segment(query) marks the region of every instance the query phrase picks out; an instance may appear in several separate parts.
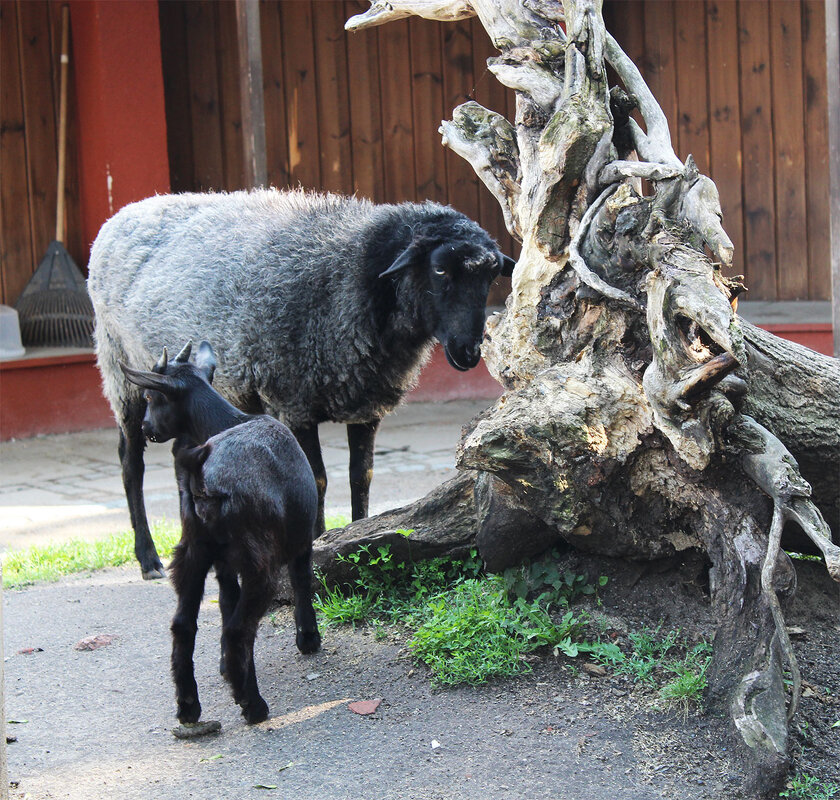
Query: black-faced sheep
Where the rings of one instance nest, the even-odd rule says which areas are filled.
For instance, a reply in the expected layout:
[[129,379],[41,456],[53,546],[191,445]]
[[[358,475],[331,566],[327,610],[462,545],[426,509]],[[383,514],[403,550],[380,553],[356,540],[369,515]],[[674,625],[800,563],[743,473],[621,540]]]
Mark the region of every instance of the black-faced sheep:
[[208,571],[213,565],[219,585],[219,605],[222,617],[221,670],[231,686],[235,700],[249,724],[267,719],[268,707],[258,690],[253,655],[254,642],[259,622],[271,602],[282,565],[287,564],[295,598],[296,645],[302,653],[314,653],[321,645],[311,595],[311,555],[317,508],[317,489],[308,461],[288,427],[270,417],[245,415],[225,400],[209,384],[216,364],[212,349],[205,341],[199,349],[196,366],[187,362],[189,346],[171,363],[164,356],[149,373],[121,366],[126,378],[143,391],[146,407],[141,429],[150,440],[161,442],[175,439],[174,452],[181,507],[182,534],[170,567],[179,604],[172,622],[172,673],[176,688],[177,716],[182,723],[197,723],[201,713],[193,663],[198,613]]
[[367,515],[374,438],[380,421],[413,386],[436,338],[441,342],[450,365],[462,371],[478,364],[490,281],[512,265],[482,228],[451,208],[433,204],[376,205],[362,199],[260,189],[252,192],[158,196],[127,206],[103,226],[92,248],[88,286],[96,314],[95,340],[104,389],[120,425],[120,458],[135,538],[135,551],[145,577],[161,577],[163,570],[149,533],[143,498],[143,396],[122,376],[117,363],[151,363],[165,343],[205,337],[222,344],[215,384],[223,396],[246,411],[267,413],[284,420],[298,439],[314,472],[320,498],[316,534],[324,530],[323,507],[326,482],[317,429],[324,420],[348,424],[352,519]]

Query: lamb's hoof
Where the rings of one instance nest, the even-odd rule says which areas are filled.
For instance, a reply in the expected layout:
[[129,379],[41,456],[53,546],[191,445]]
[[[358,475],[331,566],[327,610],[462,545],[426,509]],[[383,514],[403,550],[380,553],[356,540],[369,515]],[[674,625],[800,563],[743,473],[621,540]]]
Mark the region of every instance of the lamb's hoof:
[[260,696],[257,701],[253,703],[249,703],[242,706],[242,714],[248,724],[256,724],[265,721],[268,717],[269,709],[267,703]]
[[318,631],[310,632],[305,632],[299,630],[296,635],[296,645],[300,653],[305,654],[312,654],[318,651],[321,645],[321,638]]
[[179,739],[190,739],[204,736],[217,734],[221,732],[221,722],[216,720],[207,720],[194,723],[184,723],[179,725],[172,729],[172,735]]
[[159,565],[148,570],[142,570],[142,576],[144,580],[151,580],[166,579],[166,571],[162,565]]
[[178,702],[177,716],[180,723],[185,724],[195,724],[199,722],[202,710],[201,705],[196,697],[191,699],[183,700]]

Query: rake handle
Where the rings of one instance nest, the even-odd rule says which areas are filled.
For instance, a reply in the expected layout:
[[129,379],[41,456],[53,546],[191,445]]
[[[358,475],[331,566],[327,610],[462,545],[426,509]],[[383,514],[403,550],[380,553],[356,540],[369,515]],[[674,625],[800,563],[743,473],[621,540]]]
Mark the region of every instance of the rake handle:
[[59,242],[63,242],[64,234],[65,202],[65,194],[64,189],[66,170],[66,140],[67,118],[67,86],[69,62],[69,6],[63,5],[61,13],[62,32],[60,64],[60,93],[59,116],[58,147],[57,205],[56,220],[56,232],[55,239]]

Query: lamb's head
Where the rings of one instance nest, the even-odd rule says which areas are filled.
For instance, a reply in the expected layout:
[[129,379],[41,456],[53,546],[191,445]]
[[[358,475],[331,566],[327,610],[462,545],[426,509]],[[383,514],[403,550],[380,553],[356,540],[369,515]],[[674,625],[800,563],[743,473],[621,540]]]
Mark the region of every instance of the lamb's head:
[[208,386],[212,380],[216,364],[214,353],[208,342],[202,342],[197,355],[195,364],[188,362],[193,344],[189,342],[171,362],[164,347],[162,356],[149,372],[131,369],[120,362],[120,367],[127,380],[141,388],[146,405],[142,428],[144,434],[151,442],[166,442],[187,432],[190,427],[189,417],[191,401],[194,397],[197,389]]
[[515,262],[500,252],[494,240],[478,225],[459,214],[455,218],[451,215],[415,228],[411,242],[380,277],[398,276],[409,268],[415,277],[414,289],[422,306],[422,315],[430,332],[442,345],[449,364],[461,372],[478,365],[484,329],[486,302],[491,283],[500,274],[510,276]]

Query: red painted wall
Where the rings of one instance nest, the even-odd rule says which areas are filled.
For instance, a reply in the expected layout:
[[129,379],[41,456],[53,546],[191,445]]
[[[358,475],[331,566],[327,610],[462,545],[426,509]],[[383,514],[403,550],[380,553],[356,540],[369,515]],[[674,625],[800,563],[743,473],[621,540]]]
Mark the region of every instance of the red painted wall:
[[90,245],[104,221],[126,204],[170,189],[158,7],[156,0],[70,0],[79,133],[80,194],[85,241]]

